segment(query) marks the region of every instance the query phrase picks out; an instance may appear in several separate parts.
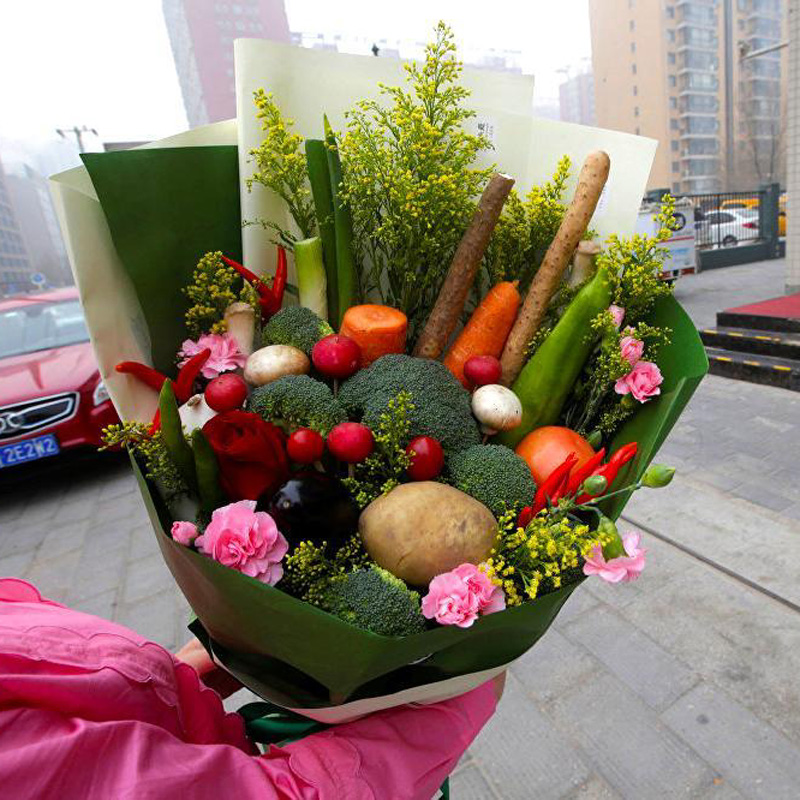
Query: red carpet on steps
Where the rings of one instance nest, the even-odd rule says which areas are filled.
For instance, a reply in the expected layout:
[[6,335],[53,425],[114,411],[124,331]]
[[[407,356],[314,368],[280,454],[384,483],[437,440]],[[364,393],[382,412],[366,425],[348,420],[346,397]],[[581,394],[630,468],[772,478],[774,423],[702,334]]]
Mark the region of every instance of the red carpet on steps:
[[800,319],[800,293],[796,293],[789,295],[783,296],[760,302],[727,309],[725,313],[742,314],[746,314],[758,316],[789,318]]

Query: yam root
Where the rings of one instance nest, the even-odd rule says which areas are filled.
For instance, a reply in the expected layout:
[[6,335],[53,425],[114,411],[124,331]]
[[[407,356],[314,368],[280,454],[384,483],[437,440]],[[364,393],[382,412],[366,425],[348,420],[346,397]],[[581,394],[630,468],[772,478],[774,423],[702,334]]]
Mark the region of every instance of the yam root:
[[502,372],[502,383],[508,386],[513,383],[523,366],[529,344],[541,324],[550,301],[557,289],[572,256],[587,228],[608,178],[610,167],[610,157],[603,151],[597,151],[588,155],[582,167],[574,197],[564,216],[558,231],[547,251],[541,265],[532,282],[515,324],[509,335],[501,358]]
[[515,180],[504,174],[494,173],[484,190],[472,219],[459,244],[434,306],[418,340],[413,355],[419,357],[435,359],[440,356],[459,321],[470,290],[478,271],[492,233]]

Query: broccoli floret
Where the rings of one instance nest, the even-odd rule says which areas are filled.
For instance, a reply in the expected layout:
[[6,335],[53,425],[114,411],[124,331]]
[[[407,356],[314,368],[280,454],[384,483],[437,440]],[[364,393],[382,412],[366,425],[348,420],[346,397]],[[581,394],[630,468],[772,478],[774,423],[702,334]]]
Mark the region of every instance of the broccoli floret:
[[368,568],[356,571],[332,580],[325,594],[322,606],[332,614],[357,627],[385,636],[404,636],[425,631],[425,620],[421,613],[419,594],[407,587],[403,581],[380,567],[374,565]]
[[447,460],[447,474],[452,485],[473,497],[485,505],[498,517],[508,510],[517,510],[532,503],[536,490],[536,486],[527,463],[510,449],[502,445],[488,444],[478,444],[452,455]]
[[329,323],[323,320],[310,309],[300,306],[290,306],[280,310],[267,322],[262,331],[262,342],[264,346],[277,344],[290,345],[302,350],[309,357],[314,344],[322,338],[334,332]]
[[326,435],[335,425],[347,420],[346,414],[327,385],[306,375],[288,375],[253,390],[247,402],[248,410],[258,414],[268,421],[284,421],[293,427],[307,427]]
[[471,411],[470,395],[443,364],[433,360],[416,358],[400,354],[390,354],[382,357],[341,384],[338,400],[351,417],[359,418],[373,430],[377,430],[381,415],[387,411],[391,400],[404,390],[411,394],[414,408],[409,414],[409,439],[423,434],[437,438],[446,452],[455,452],[480,442],[480,431]]

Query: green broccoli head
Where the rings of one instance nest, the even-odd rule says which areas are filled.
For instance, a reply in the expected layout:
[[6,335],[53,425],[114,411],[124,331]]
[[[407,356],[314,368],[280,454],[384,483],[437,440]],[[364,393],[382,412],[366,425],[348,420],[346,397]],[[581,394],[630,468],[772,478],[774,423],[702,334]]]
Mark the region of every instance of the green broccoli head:
[[247,402],[248,410],[258,414],[268,421],[284,421],[293,427],[307,427],[326,435],[335,425],[347,420],[346,414],[327,385],[306,375],[288,375],[253,390]]
[[422,435],[432,436],[440,442],[445,452],[455,452],[480,442],[481,438],[477,422],[472,415],[470,395],[443,364],[433,360],[416,358],[401,354],[392,354],[381,357],[368,367],[342,383],[338,397],[340,403],[351,417],[359,418],[373,430],[377,430],[381,414],[387,411],[390,401],[402,391],[411,393],[414,408],[409,414],[409,439]]
[[421,613],[419,594],[407,587],[403,581],[376,565],[334,578],[329,585],[323,601],[323,608],[351,625],[385,636],[404,636],[425,631],[425,620]]
[[262,342],[264,346],[279,344],[294,346],[310,356],[313,345],[322,338],[334,332],[329,323],[323,320],[310,309],[300,306],[289,306],[278,311],[266,324],[262,330]]
[[536,490],[536,486],[527,463],[510,449],[502,445],[488,444],[478,444],[454,454],[447,459],[447,475],[452,485],[483,503],[498,517],[508,510],[517,510],[532,503]]

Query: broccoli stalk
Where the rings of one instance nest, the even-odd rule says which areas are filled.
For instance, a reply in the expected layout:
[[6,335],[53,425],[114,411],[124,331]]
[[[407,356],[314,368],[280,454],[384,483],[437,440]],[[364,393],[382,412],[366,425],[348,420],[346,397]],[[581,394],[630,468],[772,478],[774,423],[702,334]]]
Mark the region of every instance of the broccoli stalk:
[[262,416],[265,420],[272,422],[284,422],[293,428],[300,427],[308,427],[326,436],[334,426],[347,420],[346,414],[327,385],[306,375],[288,375],[253,390],[247,402],[247,409]]
[[322,607],[329,612],[352,625],[385,636],[404,636],[425,631],[425,620],[421,613],[419,593],[409,589],[402,580],[376,565],[332,579],[324,595]]
[[290,306],[280,310],[267,322],[262,331],[262,342],[264,346],[279,344],[289,345],[298,348],[309,356],[314,345],[322,338],[334,332],[329,323],[323,320],[310,309],[302,306]]
[[536,491],[536,486],[527,463],[510,449],[502,445],[488,444],[478,444],[452,455],[447,459],[447,476],[452,485],[484,504],[498,517],[508,511],[515,511],[532,502]]

